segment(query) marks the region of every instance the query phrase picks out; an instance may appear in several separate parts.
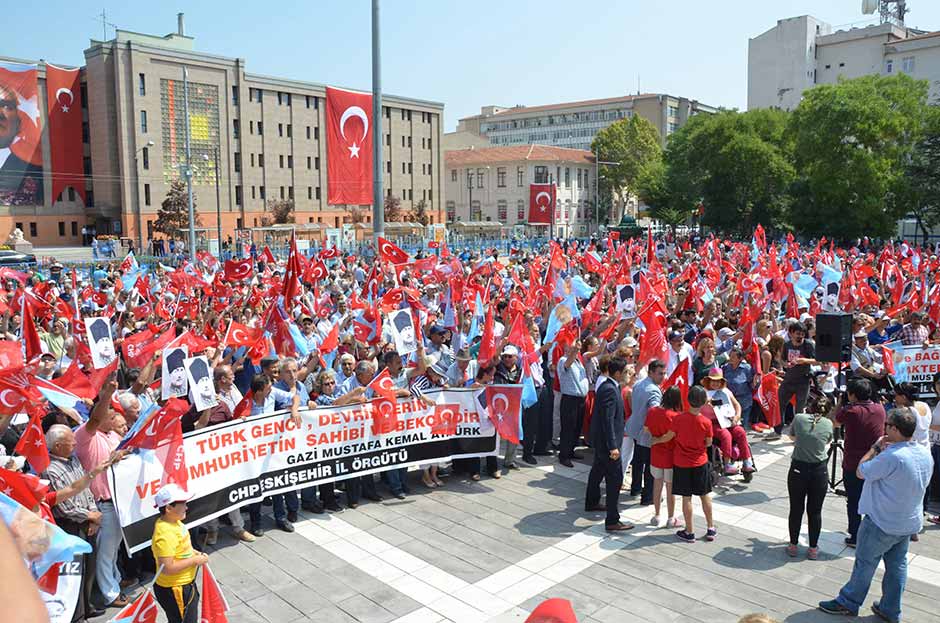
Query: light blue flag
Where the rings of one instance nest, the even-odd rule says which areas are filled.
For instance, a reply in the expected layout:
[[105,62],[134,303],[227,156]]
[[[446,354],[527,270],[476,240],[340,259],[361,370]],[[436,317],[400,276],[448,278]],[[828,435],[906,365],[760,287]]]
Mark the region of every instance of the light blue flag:
[[587,284],[579,274],[571,278],[571,293],[581,299],[590,299],[594,293],[594,289]]
[[559,330],[573,318],[577,319],[581,318],[576,299],[573,295],[569,295],[553,309],[549,317],[544,341],[546,344],[553,342]]
[[142,410],[134,424],[128,430],[117,447],[118,450],[123,449],[128,441],[132,438],[143,428],[147,425],[160,408],[156,402],[150,403],[147,407],[143,407],[142,401]]
[[483,303],[479,292],[476,293],[475,308],[472,318],[470,329],[468,335],[468,343],[472,344],[474,339],[480,335],[480,316],[483,312]]
[[299,356],[304,357],[308,356],[310,353],[307,343],[307,341],[304,337],[299,327],[293,322],[288,322],[288,328],[294,343],[297,352]]
[[804,300],[808,300],[819,285],[817,281],[812,275],[802,274],[794,283],[793,281],[794,290],[798,296]]
[[843,277],[843,273],[821,262],[817,264],[817,269],[821,270],[822,274],[822,282],[823,286],[829,283],[840,283]]
[[28,533],[30,543],[41,547],[36,547],[36,555],[26,561],[32,575],[36,579],[41,577],[56,563],[71,562],[76,555],[92,552],[91,545],[79,537],[70,535],[56,525],[44,520],[39,516],[4,494],[0,493],[0,517],[12,532],[21,534]]
[[538,396],[534,382],[530,374],[524,374],[523,377],[521,402],[524,409],[529,408],[538,402]]

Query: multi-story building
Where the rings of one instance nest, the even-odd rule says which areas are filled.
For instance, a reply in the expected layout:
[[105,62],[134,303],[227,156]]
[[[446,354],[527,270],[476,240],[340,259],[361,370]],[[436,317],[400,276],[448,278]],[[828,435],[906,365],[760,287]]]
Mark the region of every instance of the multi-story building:
[[930,82],[929,96],[932,102],[940,101],[940,32],[928,32],[906,27],[890,21],[877,25],[834,32],[831,25],[809,15],[779,20],[773,28],[748,41],[748,109],[775,107],[790,111],[800,103],[804,91],[818,84],[834,84],[841,78],[849,79],[867,75],[890,75],[901,72]]
[[[76,196],[49,197],[48,187],[42,206],[0,206],[0,231],[5,232],[17,225],[34,244],[76,244],[81,226],[94,224],[98,233],[115,233],[146,244],[152,235],[157,213],[172,181],[180,179],[186,164],[183,68],[187,68],[192,172],[197,213],[210,238],[215,238],[217,193],[224,237],[235,229],[261,226],[269,200],[294,200],[296,223],[320,223],[323,229],[342,228],[357,219],[371,223],[370,208],[327,204],[325,85],[248,73],[245,60],[195,51],[194,39],[184,33],[181,15],[178,32],[162,37],[119,30],[111,41],[91,41],[81,74],[85,126],[84,139],[87,206]],[[406,212],[423,200],[432,223],[443,222],[442,103],[383,94],[384,192],[399,197]],[[44,65],[39,63],[40,102],[45,102]],[[48,172],[48,141],[42,145]],[[62,237],[63,221],[71,222]]]
[[468,132],[487,137],[493,146],[525,145],[536,144],[590,150],[592,141],[597,132],[618,120],[637,114],[651,122],[659,131],[663,146],[669,136],[694,115],[702,112],[713,113],[715,108],[690,99],[663,94],[640,94],[635,95],[538,106],[519,106],[513,107],[483,106],[480,114],[458,120],[457,132]]
[[[593,210],[594,200],[595,164],[593,153],[589,151],[532,144],[521,146],[459,149],[445,152],[445,201],[447,222],[500,222],[507,230],[527,224],[529,205],[529,188],[531,183],[553,183],[557,184],[554,232],[560,236],[578,236],[588,234],[596,229],[596,216]],[[548,233],[544,226],[540,226],[542,235]]]

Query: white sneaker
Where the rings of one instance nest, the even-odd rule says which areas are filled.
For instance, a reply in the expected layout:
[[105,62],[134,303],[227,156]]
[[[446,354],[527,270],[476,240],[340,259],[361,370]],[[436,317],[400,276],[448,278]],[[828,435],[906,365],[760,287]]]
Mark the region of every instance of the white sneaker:
[[660,519],[659,515],[655,515],[651,518],[650,523],[653,527],[654,526],[658,527],[660,524]]
[[666,524],[665,524],[667,528],[675,528],[680,527],[680,523],[677,518],[673,517],[671,517],[666,520]]

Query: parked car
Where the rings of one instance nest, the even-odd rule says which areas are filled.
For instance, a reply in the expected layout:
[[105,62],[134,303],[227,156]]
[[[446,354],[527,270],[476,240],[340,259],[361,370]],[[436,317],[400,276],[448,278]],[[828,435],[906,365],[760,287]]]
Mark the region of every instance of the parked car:
[[10,266],[11,265],[35,265],[36,263],[35,255],[22,253],[14,250],[0,250],[0,265]]

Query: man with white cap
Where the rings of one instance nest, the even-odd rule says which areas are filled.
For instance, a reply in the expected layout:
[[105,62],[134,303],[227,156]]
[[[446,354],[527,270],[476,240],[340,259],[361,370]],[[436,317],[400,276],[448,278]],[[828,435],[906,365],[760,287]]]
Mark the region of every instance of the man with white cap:
[[187,510],[187,502],[194,497],[174,482],[162,487],[154,497],[154,504],[161,514],[154,526],[151,548],[159,571],[154,586],[154,596],[165,612],[168,623],[198,623],[199,595],[195,582],[197,567],[208,564],[208,555],[193,549],[188,531],[183,523]]
[[868,344],[868,335],[863,329],[854,333],[851,360],[850,364],[852,375],[869,379],[875,382],[879,381],[885,377],[886,373],[881,362],[881,355],[876,353]]

